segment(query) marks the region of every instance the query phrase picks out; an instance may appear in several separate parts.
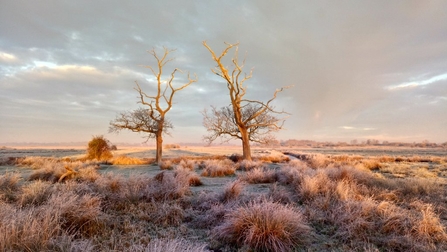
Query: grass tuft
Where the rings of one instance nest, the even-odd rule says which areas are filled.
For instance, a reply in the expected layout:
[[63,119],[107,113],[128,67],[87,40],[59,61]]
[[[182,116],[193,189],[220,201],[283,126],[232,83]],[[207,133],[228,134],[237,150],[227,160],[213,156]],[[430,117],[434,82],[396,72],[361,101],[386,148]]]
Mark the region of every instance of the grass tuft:
[[222,202],[227,202],[231,200],[233,200],[239,197],[243,190],[245,185],[241,180],[236,180],[231,182],[230,182],[225,185],[224,190],[220,198]]
[[237,163],[237,170],[248,171],[256,168],[260,168],[264,166],[262,161],[255,161],[243,160]]
[[265,167],[263,168],[255,168],[247,172],[243,175],[241,176],[241,180],[242,180],[250,184],[267,183],[273,183],[277,181],[277,172],[274,170]]
[[261,202],[252,202],[247,205],[232,210],[225,215],[225,219],[223,223],[212,230],[212,235],[213,239],[223,242],[233,244],[239,247],[246,247],[255,251],[289,251],[298,246],[308,244],[312,235],[312,230],[306,221],[301,211],[293,207],[267,201]]
[[15,200],[17,192],[20,188],[19,184],[20,178],[19,174],[9,173],[7,173],[3,175],[0,175],[0,203],[2,199],[3,200],[7,201],[7,202]]
[[201,174],[202,176],[209,177],[222,177],[227,176],[234,175],[236,170],[233,163],[231,161],[227,160],[206,160],[202,162],[202,166],[203,170]]
[[51,183],[44,181],[38,180],[27,184],[22,187],[22,192],[20,196],[18,201],[20,206],[24,207],[29,206],[37,206],[42,205],[47,202],[48,198],[50,197],[52,192]]

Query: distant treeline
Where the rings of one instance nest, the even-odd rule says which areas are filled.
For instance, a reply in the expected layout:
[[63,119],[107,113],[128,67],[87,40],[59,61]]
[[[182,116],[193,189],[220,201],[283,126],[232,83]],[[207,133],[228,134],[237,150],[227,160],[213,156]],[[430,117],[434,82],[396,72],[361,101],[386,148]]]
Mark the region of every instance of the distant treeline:
[[348,143],[349,142],[321,142],[310,140],[302,140],[290,139],[288,140],[280,140],[273,141],[267,145],[270,146],[296,147],[311,147],[316,148],[329,147],[358,146],[379,146],[402,147],[406,147],[417,148],[415,147],[424,148],[447,148],[447,142],[441,143],[433,143],[426,140],[419,142],[408,143],[404,142],[397,142],[381,141],[374,139],[363,140],[365,141],[352,140]]

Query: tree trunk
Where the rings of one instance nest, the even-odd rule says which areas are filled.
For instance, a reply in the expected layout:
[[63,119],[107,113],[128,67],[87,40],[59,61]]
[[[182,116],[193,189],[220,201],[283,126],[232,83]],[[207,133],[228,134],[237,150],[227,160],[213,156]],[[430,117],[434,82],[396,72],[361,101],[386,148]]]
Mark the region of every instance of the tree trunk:
[[162,161],[162,145],[163,143],[162,132],[160,129],[156,134],[156,159],[155,161],[157,165],[160,165]]
[[244,160],[247,160],[252,161],[250,145],[250,142],[247,129],[241,129],[240,127],[240,132],[242,136],[243,157]]

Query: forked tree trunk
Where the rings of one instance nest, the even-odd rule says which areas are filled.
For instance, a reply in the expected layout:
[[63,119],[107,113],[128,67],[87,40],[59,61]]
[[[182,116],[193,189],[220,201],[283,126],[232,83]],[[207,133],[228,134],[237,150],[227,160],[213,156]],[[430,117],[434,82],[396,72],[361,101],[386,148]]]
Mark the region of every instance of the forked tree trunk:
[[250,145],[250,141],[247,129],[241,129],[240,127],[240,132],[242,136],[243,157],[244,160],[247,160],[252,161]]

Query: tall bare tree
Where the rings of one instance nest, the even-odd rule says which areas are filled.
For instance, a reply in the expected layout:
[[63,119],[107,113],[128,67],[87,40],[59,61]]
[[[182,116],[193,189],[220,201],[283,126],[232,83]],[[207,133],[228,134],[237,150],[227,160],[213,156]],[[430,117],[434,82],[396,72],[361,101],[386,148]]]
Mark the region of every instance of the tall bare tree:
[[139,103],[147,107],[141,108],[133,111],[129,111],[119,114],[115,120],[111,121],[109,131],[114,132],[118,132],[124,129],[130,130],[134,132],[139,132],[148,133],[147,138],[156,138],[156,163],[160,164],[162,160],[162,155],[163,133],[167,133],[165,130],[172,128],[172,124],[166,119],[166,114],[172,107],[175,93],[185,88],[191,84],[197,81],[197,76],[192,77],[187,72],[187,82],[176,89],[173,84],[176,73],[182,71],[176,68],[173,70],[167,79],[163,80],[163,69],[167,63],[173,60],[173,58],[168,58],[169,54],[174,51],[164,47],[163,53],[160,57],[153,48],[149,53],[157,60],[157,67],[145,66],[149,68],[156,79],[157,90],[155,95],[149,95],[144,92],[137,81],[135,89],[138,93]]
[[[210,116],[205,110],[204,115],[204,125],[211,134],[204,138],[210,143],[219,137],[225,137],[241,139],[243,150],[243,159],[252,160],[251,156],[250,141],[264,143],[272,139],[270,132],[280,130],[284,122],[285,118],[278,118],[273,114],[284,114],[284,111],[277,111],[273,108],[272,103],[276,98],[278,93],[289,87],[283,87],[275,91],[272,98],[266,102],[255,100],[244,99],[247,90],[243,83],[252,77],[252,70],[247,74],[243,73],[245,59],[240,63],[238,57],[238,47],[239,43],[235,44],[225,43],[226,47],[219,56],[207,45],[205,40],[203,44],[211,54],[212,58],[217,65],[212,72],[222,78],[226,81],[231,103],[228,107],[224,107],[219,110],[212,108],[212,113]],[[225,55],[234,48],[234,56],[231,60],[232,64],[231,68],[225,66],[222,61]]]

